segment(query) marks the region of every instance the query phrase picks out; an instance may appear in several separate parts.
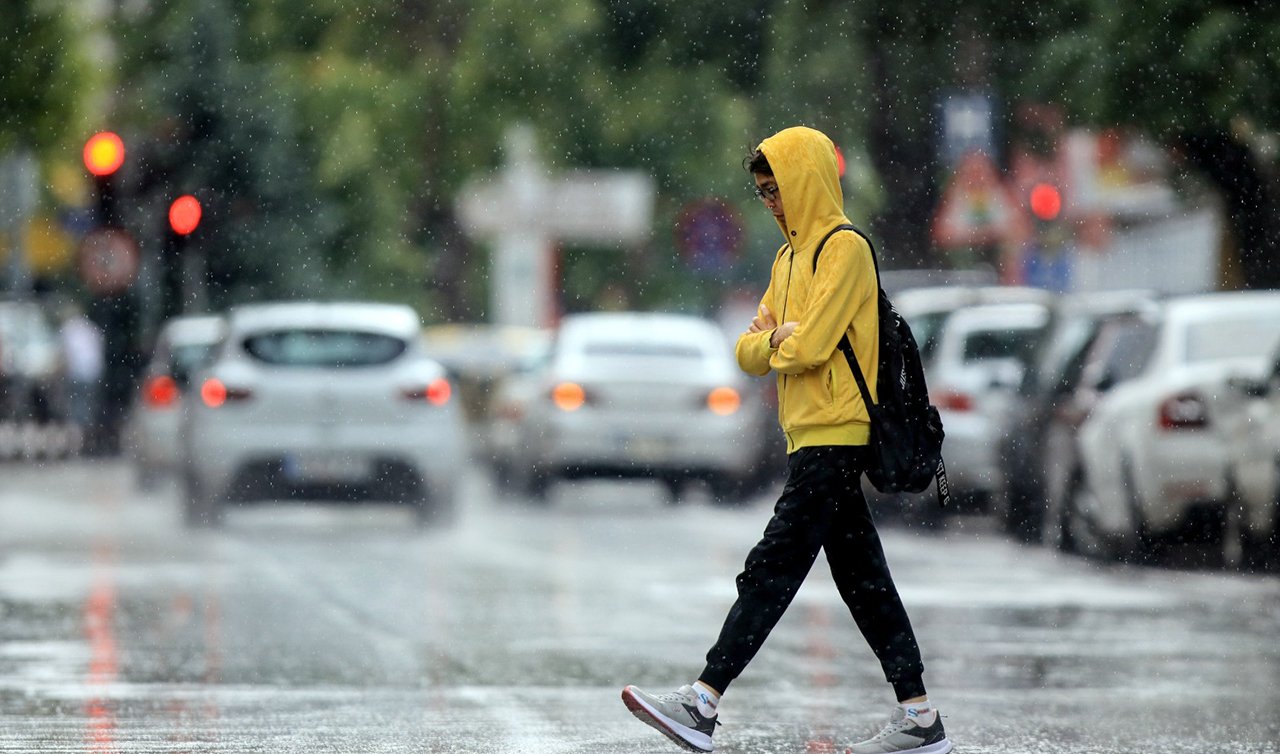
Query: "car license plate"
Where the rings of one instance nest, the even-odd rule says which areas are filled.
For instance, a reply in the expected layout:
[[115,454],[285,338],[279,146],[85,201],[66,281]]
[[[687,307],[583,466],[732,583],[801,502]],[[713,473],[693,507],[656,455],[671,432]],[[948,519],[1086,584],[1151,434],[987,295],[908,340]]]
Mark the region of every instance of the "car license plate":
[[370,476],[370,465],[366,458],[341,454],[296,455],[286,459],[284,466],[286,476],[297,481],[328,481],[332,482],[361,480]]
[[666,458],[670,452],[670,444],[665,438],[653,437],[639,437],[630,439],[627,448],[628,453],[634,460],[647,461],[654,461]]

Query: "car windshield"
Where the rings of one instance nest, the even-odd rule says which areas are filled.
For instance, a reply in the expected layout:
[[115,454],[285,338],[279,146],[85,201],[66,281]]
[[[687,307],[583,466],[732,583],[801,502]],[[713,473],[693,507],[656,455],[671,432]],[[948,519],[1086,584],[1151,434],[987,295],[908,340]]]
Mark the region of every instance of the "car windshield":
[[1153,325],[1136,317],[1128,317],[1114,321],[1102,330],[1092,348],[1082,381],[1093,385],[1104,384],[1115,385],[1133,378],[1142,372],[1154,351],[1157,340],[1157,331]]
[[408,346],[402,339],[383,334],[364,332],[315,329],[290,329],[253,334],[243,341],[244,350],[258,361],[277,366],[333,368],[372,366],[388,363],[402,354]]
[[922,361],[926,363],[930,360],[937,346],[939,332],[949,313],[943,311],[914,315],[908,318],[913,336],[916,340]]
[[1280,318],[1270,317],[1214,320],[1192,324],[1187,329],[1185,337],[1185,360],[1189,363],[1244,357],[1252,357],[1270,352],[1280,337]]

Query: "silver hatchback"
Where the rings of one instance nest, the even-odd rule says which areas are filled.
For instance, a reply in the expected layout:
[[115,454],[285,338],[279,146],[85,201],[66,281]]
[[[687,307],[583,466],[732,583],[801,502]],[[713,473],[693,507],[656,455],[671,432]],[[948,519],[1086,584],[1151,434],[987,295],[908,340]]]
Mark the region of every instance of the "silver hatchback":
[[760,396],[760,384],[740,372],[722,330],[708,320],[691,316],[649,313],[590,313],[565,317],[546,362],[506,386],[497,401],[493,449],[499,478],[540,499],[553,479],[578,477],[655,478],[669,485],[676,500],[679,486],[695,480],[707,483],[717,501],[738,502],[780,436]]
[[299,303],[247,306],[230,312],[226,337],[209,367],[196,378],[195,400],[184,402],[186,518],[192,525],[217,525],[228,503],[290,497],[393,500],[409,504],[421,522],[448,518],[454,510],[456,479],[467,449],[460,404],[442,366],[421,353],[419,316],[409,307],[374,303]]

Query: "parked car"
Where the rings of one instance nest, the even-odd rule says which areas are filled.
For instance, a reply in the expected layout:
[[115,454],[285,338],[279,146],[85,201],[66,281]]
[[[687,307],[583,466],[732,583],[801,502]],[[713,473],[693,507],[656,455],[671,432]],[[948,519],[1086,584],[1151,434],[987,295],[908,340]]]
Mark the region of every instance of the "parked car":
[[0,300],[0,385],[4,386],[0,393],[0,421],[49,421],[58,413],[57,404],[62,362],[60,346],[56,332],[42,306],[33,300]]
[[986,304],[1017,303],[1038,303],[1046,306],[1053,301],[1055,294],[1043,289],[1018,286],[992,286],[956,286],[926,287],[901,290],[890,295],[895,307],[911,326],[913,335],[920,350],[922,361],[927,368],[937,347],[938,338],[947,319],[955,312],[968,307]]
[[180,441],[181,406],[190,393],[192,375],[207,364],[225,334],[225,319],[219,315],[192,315],[176,317],[164,324],[159,333],[151,356],[143,372],[141,383],[130,406],[122,433],[124,450],[132,460],[138,485],[144,489],[151,489],[165,476],[176,473],[181,470]]
[[507,385],[499,399],[493,438],[497,476],[538,500],[544,498],[549,484],[557,478],[598,477],[646,477],[659,479],[669,487],[674,502],[682,485],[698,479],[707,483],[717,501],[737,502],[774,444],[768,441],[778,432],[757,393],[759,382],[741,373],[721,330],[710,320],[684,315],[626,312],[577,314],[564,318],[547,359]]
[[1115,558],[1146,557],[1169,541],[1208,540],[1234,547],[1222,533],[1230,509],[1227,450],[1214,424],[1224,412],[1222,386],[1230,373],[1262,373],[1264,361],[1280,339],[1280,292],[1244,292],[1181,297],[1164,302],[1157,313],[1099,335],[1129,341],[1124,348],[1113,348],[1114,358],[1098,363],[1099,372],[1085,380],[1100,396],[1080,428],[1078,443],[1080,466],[1073,475],[1063,518],[1074,544],[1085,551]]
[[1112,291],[1061,296],[1050,308],[1050,323],[1044,328],[999,432],[997,459],[1001,475],[1000,494],[993,502],[994,512],[1004,531],[1026,543],[1040,542],[1043,537],[1049,510],[1050,479],[1058,490],[1057,468],[1074,468],[1074,435],[1080,421],[1073,398],[1080,383],[1090,349],[1101,327],[1117,317],[1130,316],[1155,306],[1155,294],[1145,291]]
[[226,336],[208,367],[197,376],[199,400],[185,401],[183,416],[186,518],[192,525],[220,524],[227,503],[291,497],[352,499],[379,498],[410,504],[420,522],[447,520],[454,511],[458,470],[467,453],[462,411],[442,366],[422,355],[418,314],[408,307],[385,304],[297,302],[243,307],[229,313]]
[[936,349],[925,371],[932,402],[939,410],[945,432],[942,453],[946,462],[952,495],[961,510],[986,510],[1002,479],[998,455],[1000,434],[1016,390],[1034,348],[1049,320],[1048,306],[1040,303],[1009,303],[967,307],[949,315],[938,336]]
[[1222,436],[1227,445],[1228,506],[1224,523],[1223,555],[1226,565],[1256,570],[1280,570],[1280,347],[1271,356],[1264,375],[1236,374],[1227,379],[1229,408],[1223,412]]

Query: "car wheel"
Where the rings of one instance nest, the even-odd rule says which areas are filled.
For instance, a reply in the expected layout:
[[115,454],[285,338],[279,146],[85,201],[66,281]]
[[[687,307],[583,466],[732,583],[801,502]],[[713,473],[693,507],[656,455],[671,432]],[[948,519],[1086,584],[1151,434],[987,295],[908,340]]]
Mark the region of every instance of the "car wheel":
[[1086,512],[1094,507],[1094,494],[1088,483],[1085,473],[1081,468],[1074,477],[1064,503],[1063,520],[1063,536],[1072,544],[1069,551],[1085,556],[1099,558],[1109,554],[1101,533],[1090,520],[1089,516]]
[[1040,497],[1024,487],[1014,484],[1009,487],[1003,495],[1004,499],[1001,520],[1005,532],[1024,544],[1033,544],[1042,540],[1044,514],[1033,514],[1032,507],[1043,507],[1037,503]]
[[710,478],[708,483],[712,498],[716,504],[728,507],[740,507],[746,504],[748,497],[746,493],[747,485],[744,480],[729,474],[716,474]]
[[451,485],[438,487],[434,494],[428,494],[426,484],[416,484],[413,496],[409,501],[413,508],[415,521],[419,527],[432,527],[448,525],[455,521],[457,508],[456,489]]
[[1122,459],[1122,479],[1125,492],[1125,504],[1128,517],[1127,525],[1120,533],[1107,538],[1108,555],[1113,559],[1122,562],[1138,564],[1151,562],[1157,555],[1155,542],[1149,533],[1132,468],[1132,462],[1127,456]]
[[184,522],[188,527],[197,528],[218,528],[224,523],[224,510],[220,501],[206,489],[193,474],[187,473],[184,477]]
[[1044,534],[1043,541],[1055,550],[1066,553],[1077,553],[1077,548],[1072,529],[1071,515],[1076,488],[1081,482],[1083,472],[1077,468],[1071,474],[1062,494],[1057,496],[1049,496],[1043,515],[1042,530]]
[[899,493],[895,495],[904,525],[910,528],[930,532],[938,532],[945,528],[946,522],[946,511],[938,502],[930,492],[916,494],[910,493]]
[[1250,531],[1244,504],[1234,483],[1230,483],[1223,509],[1220,537],[1221,551],[1221,559],[1223,567],[1232,570],[1251,570],[1255,565],[1255,550]]
[[549,499],[549,492],[552,480],[551,476],[547,473],[533,468],[528,468],[522,474],[520,489],[530,501],[539,504],[546,504]]
[[137,466],[135,472],[135,483],[138,491],[145,493],[154,492],[159,488],[162,477],[160,470],[151,464],[142,463]]

